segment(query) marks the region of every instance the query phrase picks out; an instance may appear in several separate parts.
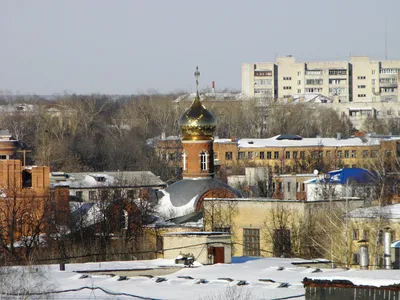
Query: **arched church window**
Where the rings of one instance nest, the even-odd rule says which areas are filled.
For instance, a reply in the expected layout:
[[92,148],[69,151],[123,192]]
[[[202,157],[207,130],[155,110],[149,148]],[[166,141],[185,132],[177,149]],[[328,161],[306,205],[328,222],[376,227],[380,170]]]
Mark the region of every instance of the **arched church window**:
[[187,154],[185,150],[182,154],[183,167],[183,171],[186,171],[187,169]]
[[200,157],[200,167],[202,171],[208,170],[207,169],[207,158],[208,154],[205,152],[201,152]]

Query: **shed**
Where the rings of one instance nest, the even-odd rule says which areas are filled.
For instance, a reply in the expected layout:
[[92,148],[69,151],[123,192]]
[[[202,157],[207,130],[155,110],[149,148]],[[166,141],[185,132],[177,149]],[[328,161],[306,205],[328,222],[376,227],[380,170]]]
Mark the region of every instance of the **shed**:
[[174,259],[181,254],[192,253],[196,261],[202,264],[231,263],[232,251],[231,235],[224,232],[173,232],[169,233],[163,234],[163,251],[165,259]]

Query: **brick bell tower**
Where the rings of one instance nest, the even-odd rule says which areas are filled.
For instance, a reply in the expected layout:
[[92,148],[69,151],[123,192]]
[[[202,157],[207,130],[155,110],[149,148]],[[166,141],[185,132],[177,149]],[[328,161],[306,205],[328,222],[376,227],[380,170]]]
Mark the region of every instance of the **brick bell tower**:
[[183,179],[193,178],[212,178],[214,175],[213,135],[217,124],[215,116],[203,106],[200,100],[198,89],[198,81],[200,74],[197,66],[194,74],[196,79],[196,95],[194,100],[189,109],[184,113],[182,115],[179,122],[182,135],[183,154],[182,152],[182,161]]

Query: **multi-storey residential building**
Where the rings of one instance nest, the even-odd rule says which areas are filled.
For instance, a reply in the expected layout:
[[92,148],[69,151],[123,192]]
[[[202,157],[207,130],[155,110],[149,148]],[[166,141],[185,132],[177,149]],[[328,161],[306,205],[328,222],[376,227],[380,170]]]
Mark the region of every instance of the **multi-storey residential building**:
[[246,96],[258,98],[262,103],[270,99],[285,98],[295,95],[320,94],[331,97],[336,96],[340,102],[392,101],[397,101],[399,97],[398,83],[399,79],[400,61],[376,61],[363,56],[357,57],[350,57],[350,61],[324,62],[297,62],[293,56],[278,57],[275,62],[261,63],[242,63],[242,91]]

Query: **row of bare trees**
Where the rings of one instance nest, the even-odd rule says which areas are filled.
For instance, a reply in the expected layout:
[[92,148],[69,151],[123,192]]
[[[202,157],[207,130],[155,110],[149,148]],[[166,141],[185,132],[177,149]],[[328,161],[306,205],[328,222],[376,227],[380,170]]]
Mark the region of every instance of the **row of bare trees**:
[[[28,154],[29,162],[42,165],[50,165],[53,170],[78,171],[83,170],[115,170],[150,169],[161,175],[165,181],[174,176],[175,170],[171,170],[149,151],[146,141],[164,132],[168,135],[179,135],[178,117],[190,106],[190,101],[174,102],[175,95],[163,95],[153,94],[120,98],[116,99],[103,95],[64,95],[56,101],[34,100],[24,101],[27,110],[11,110],[3,109],[0,115],[0,128],[9,129],[15,138],[22,142],[25,147],[33,150]],[[218,123],[216,137],[268,137],[279,134],[298,134],[305,137],[324,136],[334,136],[338,132],[342,132],[344,136],[351,134],[352,126],[347,117],[340,117],[332,109],[321,107],[311,107],[305,104],[291,105],[272,104],[260,108],[254,100],[238,101],[206,101],[205,105],[216,115]],[[17,99],[10,102],[4,102],[4,106],[14,106],[21,103]]]

